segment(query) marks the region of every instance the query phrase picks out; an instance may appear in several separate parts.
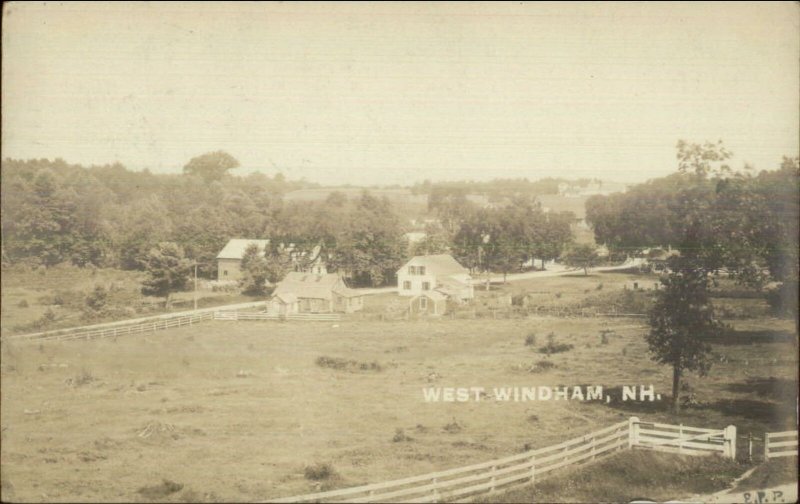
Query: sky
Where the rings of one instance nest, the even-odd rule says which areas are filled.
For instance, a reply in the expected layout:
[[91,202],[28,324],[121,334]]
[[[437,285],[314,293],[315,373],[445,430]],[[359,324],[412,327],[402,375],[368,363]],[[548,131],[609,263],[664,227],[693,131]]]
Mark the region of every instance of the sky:
[[409,184],[424,180],[565,177],[637,182],[676,171],[676,141],[723,141],[734,154],[733,167],[748,163],[759,169],[776,169],[784,155],[797,156],[800,148],[800,8],[797,3],[394,3],[132,3],[8,2],[4,4],[2,79],[2,149],[4,158],[59,158],[86,165],[120,162],[130,168],[177,174],[191,157],[222,149],[241,161],[240,174],[256,171],[329,184]]

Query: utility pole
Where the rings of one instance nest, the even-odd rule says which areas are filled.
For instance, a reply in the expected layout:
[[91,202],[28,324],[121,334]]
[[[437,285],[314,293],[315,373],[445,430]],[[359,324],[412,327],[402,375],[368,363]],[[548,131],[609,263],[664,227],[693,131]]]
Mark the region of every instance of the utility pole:
[[194,265],[194,309],[195,311],[198,309],[197,302],[198,304],[197,293],[197,262],[195,262]]

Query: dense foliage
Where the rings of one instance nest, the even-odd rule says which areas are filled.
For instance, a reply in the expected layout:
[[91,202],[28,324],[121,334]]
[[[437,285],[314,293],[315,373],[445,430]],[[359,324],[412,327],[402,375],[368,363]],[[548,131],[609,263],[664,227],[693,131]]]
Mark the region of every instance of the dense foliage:
[[[429,196],[428,212],[433,218],[425,228],[426,238],[411,248],[402,235],[411,229],[410,220],[401,216],[395,203],[365,191],[350,197],[335,191],[322,201],[284,201],[284,193],[314,186],[308,182],[288,182],[281,174],[271,177],[256,173],[240,177],[232,173],[239,161],[219,150],[191,158],[180,175],[155,175],[148,171],[134,172],[119,164],[85,167],[60,160],[5,160],[2,164],[2,203],[3,263],[48,267],[62,262],[135,270],[147,270],[152,250],[166,241],[175,245],[188,262],[197,264],[199,277],[214,278],[216,271],[215,257],[230,238],[270,238],[272,245],[261,258],[248,257],[244,289],[259,293],[264,276],[272,283],[305,260],[313,259],[311,251],[319,245],[329,269],[344,273],[354,285],[377,285],[394,282],[393,274],[411,254],[453,253],[470,268],[506,272],[517,271],[534,256],[543,260],[556,258],[572,239],[573,215],[545,213],[532,201],[531,194],[557,192],[560,180],[443,183],[434,187],[420,186]],[[484,188],[496,196],[524,193],[487,206],[467,196]]]

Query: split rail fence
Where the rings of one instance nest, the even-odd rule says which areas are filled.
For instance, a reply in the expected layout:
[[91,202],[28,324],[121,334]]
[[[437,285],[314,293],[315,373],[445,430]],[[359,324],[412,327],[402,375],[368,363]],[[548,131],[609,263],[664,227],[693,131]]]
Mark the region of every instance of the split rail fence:
[[788,431],[765,434],[765,459],[767,459],[790,456],[797,456],[798,452],[798,430]]
[[[724,456],[735,457],[735,427],[730,426],[722,430],[701,429],[683,426],[642,422],[635,416],[628,420],[557,445],[528,451],[507,457],[478,464],[381,483],[277,499],[266,502],[284,503],[291,502],[458,502],[507,490],[516,486],[533,484],[557,469],[598,459],[626,449],[641,448],[663,451],[679,450],[688,455],[698,455],[718,452]],[[717,442],[721,435],[722,443]]]

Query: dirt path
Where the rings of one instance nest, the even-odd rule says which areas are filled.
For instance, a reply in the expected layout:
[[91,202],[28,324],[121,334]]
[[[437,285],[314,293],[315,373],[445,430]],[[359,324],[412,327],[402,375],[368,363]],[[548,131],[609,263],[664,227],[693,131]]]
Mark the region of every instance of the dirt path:
[[[523,273],[509,274],[505,277],[506,282],[536,278],[553,277],[582,272],[582,268],[568,268],[562,265],[552,264],[548,270],[542,271],[535,271]],[[634,262],[627,262],[621,265],[592,268],[591,272],[603,272],[628,269],[637,264]],[[487,278],[478,276],[473,279],[473,285],[484,285]],[[491,276],[490,281],[495,283],[504,281],[504,278],[501,274],[500,276]]]

